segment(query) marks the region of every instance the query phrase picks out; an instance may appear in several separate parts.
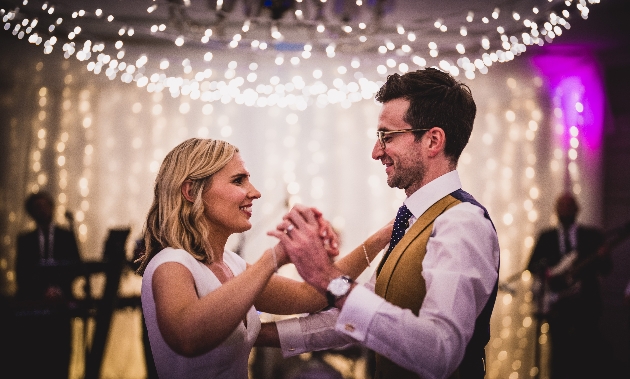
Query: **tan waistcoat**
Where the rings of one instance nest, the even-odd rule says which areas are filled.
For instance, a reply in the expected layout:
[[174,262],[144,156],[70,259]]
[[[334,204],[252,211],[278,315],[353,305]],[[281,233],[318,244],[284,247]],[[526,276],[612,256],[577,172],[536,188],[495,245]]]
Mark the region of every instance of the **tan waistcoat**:
[[[375,292],[389,302],[404,309],[409,309],[417,316],[426,294],[426,284],[422,274],[422,263],[426,253],[426,247],[433,228],[434,221],[442,213],[461,202],[449,194],[433,205],[419,217],[391,252],[376,280]],[[375,379],[393,379],[420,378],[418,375],[397,365],[380,354],[376,354],[376,366]],[[456,371],[449,379],[458,379],[460,374]],[[428,350],[433,347],[427,346]]]

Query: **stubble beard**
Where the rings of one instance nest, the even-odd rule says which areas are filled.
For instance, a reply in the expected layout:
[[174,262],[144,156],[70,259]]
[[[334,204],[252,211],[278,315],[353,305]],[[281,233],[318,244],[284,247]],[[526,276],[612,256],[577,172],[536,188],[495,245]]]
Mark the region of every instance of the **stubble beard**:
[[420,160],[416,164],[411,167],[398,167],[394,166],[395,168],[394,172],[387,179],[387,184],[392,188],[398,188],[406,190],[415,184],[423,181],[426,172],[426,168],[424,162]]

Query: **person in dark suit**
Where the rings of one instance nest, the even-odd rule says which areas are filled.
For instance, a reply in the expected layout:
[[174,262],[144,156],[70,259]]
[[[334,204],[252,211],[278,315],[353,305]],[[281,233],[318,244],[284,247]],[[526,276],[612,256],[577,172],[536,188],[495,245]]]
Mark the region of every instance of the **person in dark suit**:
[[25,203],[26,212],[36,221],[36,228],[19,236],[17,242],[16,274],[17,286],[16,301],[20,304],[16,318],[15,354],[22,357],[36,357],[37,364],[20,365],[16,372],[20,377],[68,378],[71,352],[71,319],[69,311],[74,299],[72,292],[72,283],[81,265],[81,261],[77,244],[73,231],[59,227],[53,222],[54,204],[52,196],[44,191],[29,195]]
[[551,341],[551,379],[580,378],[593,378],[601,375],[601,354],[603,342],[598,330],[598,322],[601,311],[600,276],[608,274],[612,268],[610,257],[603,253],[604,235],[599,229],[580,225],[575,221],[580,207],[571,193],[565,193],[557,198],[556,209],[559,225],[555,228],[540,232],[527,268],[537,278],[537,296],[540,301],[539,317],[543,317],[548,321]]
[[26,211],[35,221],[37,225],[36,229],[19,236],[17,248],[16,276],[18,288],[17,297],[20,299],[38,301],[42,300],[51,301],[69,299],[72,294],[72,275],[56,275],[51,271],[45,268],[73,265],[81,262],[74,232],[56,225],[53,221],[54,202],[49,193],[40,192],[29,196],[25,203]]

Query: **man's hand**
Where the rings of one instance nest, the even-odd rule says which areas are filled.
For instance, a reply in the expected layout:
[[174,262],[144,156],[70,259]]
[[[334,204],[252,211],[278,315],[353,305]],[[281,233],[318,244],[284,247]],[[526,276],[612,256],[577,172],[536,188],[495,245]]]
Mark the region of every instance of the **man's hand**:
[[[343,274],[333,265],[330,252],[326,250],[321,239],[323,230],[327,230],[328,236],[334,235],[332,229],[322,228],[317,218],[322,214],[310,208],[297,204],[285,217],[283,223],[275,230],[269,231],[268,234],[279,239],[281,244],[302,277],[305,281],[313,286],[321,293],[325,293],[330,280]],[[337,243],[334,238],[330,244]]]
[[338,236],[332,227],[329,221],[324,218],[322,213],[317,209],[313,207],[309,208],[312,210],[319,225],[320,237],[322,240],[325,248],[330,256],[334,257],[339,255],[339,241]]
[[[327,252],[330,257],[335,257],[339,255],[339,238],[329,222],[324,218],[322,213],[317,209],[313,207],[309,208],[299,205],[295,206],[302,210],[309,209],[311,210],[318,224],[319,230],[319,236]],[[295,226],[289,217],[289,212],[287,215],[283,216],[283,221],[275,227],[279,232],[286,233],[288,229],[295,227]]]

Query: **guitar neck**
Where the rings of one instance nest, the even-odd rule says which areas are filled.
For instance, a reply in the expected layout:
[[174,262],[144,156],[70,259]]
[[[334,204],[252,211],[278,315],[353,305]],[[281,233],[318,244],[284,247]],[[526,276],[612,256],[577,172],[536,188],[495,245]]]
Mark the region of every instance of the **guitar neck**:
[[624,241],[630,236],[630,222],[616,233],[598,249],[596,253],[584,259],[575,265],[572,270],[574,276],[579,276],[583,270],[589,267],[597,261],[609,255],[611,251]]

